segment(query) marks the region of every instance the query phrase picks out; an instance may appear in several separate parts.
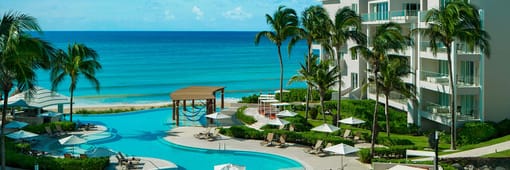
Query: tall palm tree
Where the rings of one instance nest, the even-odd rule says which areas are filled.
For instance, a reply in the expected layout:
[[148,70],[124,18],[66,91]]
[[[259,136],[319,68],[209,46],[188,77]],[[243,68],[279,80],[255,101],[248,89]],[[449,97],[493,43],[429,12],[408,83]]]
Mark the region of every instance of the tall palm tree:
[[[353,56],[354,55],[361,54],[368,62],[371,67],[369,71],[372,71],[374,80],[374,82],[378,82],[378,76],[382,62],[388,59],[388,51],[400,52],[404,50],[409,42],[409,39],[401,34],[401,29],[400,25],[390,22],[377,27],[374,35],[371,41],[370,40],[372,49],[362,45],[355,46],[350,49]],[[373,120],[371,142],[371,159],[374,155],[374,145],[378,135],[377,116],[377,112],[379,97],[379,87],[378,83],[375,83],[376,99],[373,116]]]
[[338,120],[341,116],[341,81],[342,75],[340,71],[341,69],[341,57],[340,59],[341,48],[345,45],[348,40],[354,40],[358,44],[366,44],[366,35],[362,33],[361,28],[361,18],[356,13],[356,12],[347,7],[338,10],[335,15],[335,18],[331,32],[332,36],[331,37],[331,44],[336,51],[336,56],[338,73],[338,78],[339,82],[338,89],[337,114],[335,122],[336,122],[338,127]]
[[388,108],[389,102],[390,92],[394,91],[398,92],[406,98],[414,98],[414,89],[412,85],[404,82],[401,78],[411,73],[410,68],[406,61],[406,58],[400,57],[398,58],[390,58],[382,62],[380,69],[380,74],[378,80],[379,87],[381,92],[385,95],[385,106],[386,126],[387,136],[390,137],[390,128]]
[[88,80],[89,80],[98,92],[100,88],[99,81],[95,78],[95,73],[102,68],[102,67],[98,60],[98,55],[95,50],[84,45],[75,43],[68,46],[67,53],[62,50],[58,51],[55,62],[52,66],[51,70],[52,90],[56,91],[58,86],[65,78],[67,75],[70,79],[71,83],[69,87],[70,97],[70,120],[72,123],[74,92],[76,88],[78,82],[78,78],[82,75]]
[[260,41],[261,37],[265,37],[276,45],[277,47],[278,54],[280,66],[280,101],[282,101],[283,83],[283,73],[284,71],[281,50],[281,46],[284,41],[288,38],[294,36],[298,33],[298,18],[296,13],[294,9],[288,8],[284,6],[279,6],[277,12],[276,10],[272,17],[268,14],[266,14],[266,21],[271,27],[272,31],[262,31],[256,34],[255,39],[255,44],[258,45]]
[[454,99],[456,96],[454,88],[456,88],[454,81],[455,79],[452,73],[452,50],[454,50],[452,46],[453,42],[458,42],[465,43],[471,51],[476,47],[479,47],[486,56],[490,56],[489,40],[490,38],[487,32],[483,30],[480,17],[477,8],[463,0],[454,0],[446,5],[443,9],[433,9],[426,13],[426,21],[428,24],[428,28],[422,31],[430,40],[430,46],[435,56],[439,48],[438,44],[441,43],[446,49],[448,61],[449,81],[451,97],[450,98],[451,127],[451,149],[456,149],[456,131],[455,108],[456,104]]
[[35,88],[35,84],[37,80],[35,70],[40,68],[45,69],[49,69],[50,60],[52,60],[54,49],[49,43],[37,38],[31,37],[25,32],[34,31],[41,33],[41,30],[37,23],[36,19],[30,16],[24,14],[13,12],[6,12],[0,20],[0,87],[2,91],[3,99],[3,110],[0,137],[1,135],[1,159],[2,169],[6,169],[5,154],[5,134],[4,130],[6,121],[7,109],[9,93],[13,87],[16,87],[18,91],[28,91],[30,96]]
[[[289,43],[289,49],[288,53],[290,54],[293,46],[300,40],[306,40],[308,51],[306,58],[305,56],[306,63],[310,63],[311,58],[313,54],[312,49],[312,44],[315,42],[322,44],[326,44],[327,39],[329,36],[329,28],[331,25],[327,12],[320,4],[315,6],[311,6],[307,8],[303,12],[301,20],[303,27],[298,30],[298,34],[291,39]],[[307,83],[307,88],[305,114],[305,119],[308,120],[309,103],[311,96],[311,90],[312,86]],[[309,72],[310,70],[310,65],[306,65]]]

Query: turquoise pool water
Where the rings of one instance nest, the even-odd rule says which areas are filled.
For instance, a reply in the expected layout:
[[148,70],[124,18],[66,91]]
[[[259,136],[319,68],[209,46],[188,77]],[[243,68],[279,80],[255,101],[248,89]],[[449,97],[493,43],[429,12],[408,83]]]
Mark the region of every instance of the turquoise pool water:
[[[121,151],[125,153],[129,156],[135,156],[152,157],[170,161],[178,165],[179,169],[196,170],[202,170],[213,169],[214,165],[226,163],[232,163],[246,166],[248,170],[262,169],[267,170],[272,170],[290,168],[300,168],[303,166],[296,161],[279,156],[263,153],[239,151],[223,151],[193,148],[181,146],[165,141],[162,137],[168,136],[167,131],[172,128],[171,109],[156,109],[154,110],[142,111],[119,114],[93,115],[73,115],[73,120],[83,122],[90,122],[107,126],[111,134],[105,133],[99,135],[110,136],[104,139],[91,140],[88,145],[107,147],[117,151]],[[95,139],[91,135],[89,139]]]

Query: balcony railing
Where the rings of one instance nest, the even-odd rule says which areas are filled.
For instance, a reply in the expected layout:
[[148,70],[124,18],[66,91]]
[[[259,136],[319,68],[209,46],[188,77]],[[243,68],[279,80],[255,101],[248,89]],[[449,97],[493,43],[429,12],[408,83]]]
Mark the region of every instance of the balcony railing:
[[[420,51],[425,52],[432,52],[432,50],[430,46],[430,41],[421,41],[420,44]],[[437,43],[436,47],[437,46],[438,47],[437,50],[438,53],[445,53],[447,51],[445,46],[441,43]]]
[[449,79],[448,74],[435,72],[427,71],[420,71],[421,75],[420,76],[420,80],[423,81],[440,84],[446,85],[449,83]]
[[361,15],[363,22],[376,21],[395,20],[403,20],[408,19],[405,17],[415,17],[418,15],[418,11],[412,10],[411,11],[407,10],[402,10],[398,11],[380,12],[370,13],[366,13]]
[[[450,106],[442,106],[436,103],[430,102],[424,102],[427,104],[423,104],[421,109],[431,114],[432,115],[442,117],[449,119],[451,118],[450,110]],[[468,120],[479,120],[480,118],[479,113],[477,108],[471,108],[467,109],[463,109],[457,110],[456,117],[457,115],[457,120],[463,121]]]

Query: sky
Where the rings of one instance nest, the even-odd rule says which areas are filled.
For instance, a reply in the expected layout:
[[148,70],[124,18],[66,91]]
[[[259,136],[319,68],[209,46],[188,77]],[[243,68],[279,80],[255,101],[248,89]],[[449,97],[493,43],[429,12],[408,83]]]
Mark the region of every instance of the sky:
[[104,31],[224,31],[257,31],[270,29],[265,20],[265,14],[272,15],[279,5],[284,5],[294,9],[300,14],[306,8],[312,5],[320,5],[320,0],[2,0],[0,3],[0,12],[2,15],[8,11],[14,11],[24,13],[37,18],[39,24],[44,31],[60,31],[65,30],[70,31],[83,30]]

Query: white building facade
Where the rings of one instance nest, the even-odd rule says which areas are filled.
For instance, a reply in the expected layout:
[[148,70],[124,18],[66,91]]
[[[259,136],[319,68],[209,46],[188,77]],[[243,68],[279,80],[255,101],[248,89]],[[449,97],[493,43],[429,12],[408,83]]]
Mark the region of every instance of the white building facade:
[[[505,23],[505,16],[500,14],[504,13],[505,7],[510,5],[510,1],[488,0],[472,0],[469,2],[478,7],[484,28],[490,34],[491,56],[487,57],[478,50],[472,52],[467,50],[465,44],[453,42],[452,59],[456,105],[457,124],[462,124],[469,121],[491,121],[498,122],[506,118],[510,118],[510,93],[510,78],[505,77],[510,71],[505,69],[510,61],[510,55],[506,56],[505,47],[506,41],[510,40],[510,36],[504,31],[509,30],[509,23]],[[439,48],[437,55],[433,55],[429,45],[429,39],[419,34],[413,34],[413,45],[399,55],[408,56],[409,65],[413,73],[403,78],[405,82],[415,84],[417,95],[416,102],[406,99],[397,93],[390,94],[389,106],[408,112],[408,123],[413,123],[423,127],[441,127],[445,128],[451,124],[450,104],[449,100],[451,96],[449,82],[447,57],[445,48]],[[402,27],[402,33],[408,35],[414,28],[428,28],[425,18],[428,9],[438,9],[445,5],[450,0],[323,0],[323,5],[332,19],[338,9],[349,7],[358,13],[362,18],[363,29],[368,38],[375,33],[375,29],[382,24],[390,22],[399,23]],[[363,96],[359,87],[367,81],[367,65],[362,56],[352,56],[348,49],[356,44],[348,42],[346,46],[340,50],[343,56],[342,89],[353,92],[343,97],[358,97],[365,96],[370,99],[375,99],[375,92],[373,88],[369,88]],[[380,102],[384,102],[384,96],[380,93]],[[318,46],[313,46],[318,50]]]

